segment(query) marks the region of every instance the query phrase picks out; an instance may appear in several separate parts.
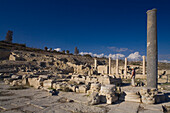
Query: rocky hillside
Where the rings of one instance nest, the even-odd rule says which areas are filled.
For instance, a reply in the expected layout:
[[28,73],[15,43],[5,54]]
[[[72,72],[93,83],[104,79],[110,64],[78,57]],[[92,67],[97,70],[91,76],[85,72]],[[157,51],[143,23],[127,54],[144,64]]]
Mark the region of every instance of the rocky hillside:
[[[35,61],[39,61],[39,62],[43,60],[47,60],[47,61],[54,58],[59,60],[65,63],[69,62],[76,65],[88,65],[92,66],[94,63],[94,58],[89,56],[85,56],[69,54],[64,54],[60,52],[52,51],[45,51],[41,49],[26,47],[26,45],[25,44],[9,43],[4,41],[0,41],[0,51],[1,55],[0,56],[0,60],[8,60],[11,53],[15,54],[13,55],[18,55],[18,59],[17,59],[21,64],[21,60],[24,64],[25,62],[26,61],[32,64],[32,63],[35,64]],[[170,70],[170,63],[159,63],[158,69],[163,70]],[[108,65],[108,59],[104,58],[97,58],[98,62],[98,65]],[[142,62],[140,61],[136,62],[132,62],[128,61],[128,65],[142,66]],[[124,60],[119,60],[119,66],[124,66]],[[112,60],[111,66],[112,65],[114,68],[115,64],[115,60]],[[3,64],[2,62],[1,66]],[[22,59],[19,59],[20,58]]]

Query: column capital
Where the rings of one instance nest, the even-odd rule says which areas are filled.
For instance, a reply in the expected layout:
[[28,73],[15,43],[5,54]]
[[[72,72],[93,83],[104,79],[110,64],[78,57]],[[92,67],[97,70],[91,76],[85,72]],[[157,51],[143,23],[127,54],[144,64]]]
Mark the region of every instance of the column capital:
[[145,13],[149,13],[155,11],[153,12],[157,12],[157,10],[158,9],[154,8],[150,10],[146,10],[148,11]]

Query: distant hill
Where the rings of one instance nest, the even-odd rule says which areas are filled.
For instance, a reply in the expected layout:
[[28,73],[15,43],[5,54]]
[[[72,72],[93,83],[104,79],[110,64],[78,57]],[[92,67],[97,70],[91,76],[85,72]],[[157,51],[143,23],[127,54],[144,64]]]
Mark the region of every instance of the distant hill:
[[34,48],[26,47],[26,44],[24,44],[12,43],[4,41],[0,41],[0,49],[9,50],[18,50],[31,51],[44,51],[41,49]]
[[[11,51],[18,50],[18,51],[33,52],[42,54],[51,55],[56,55],[61,58],[65,58],[69,61],[74,62],[76,60],[82,63],[83,64],[88,63],[86,64],[90,64],[90,65],[94,63],[93,57],[86,55],[85,56],[69,54],[65,54],[61,52],[53,51],[47,51],[40,49],[36,48],[26,47],[26,44],[11,43],[3,41],[0,41],[0,51],[1,55],[0,56],[0,60],[3,60],[8,59],[11,52]],[[170,69],[170,63],[159,63],[158,65],[158,69]],[[97,58],[99,66],[100,65],[108,65],[108,59],[106,58]],[[140,61],[135,62],[131,61],[128,61],[128,65],[133,65],[142,66],[142,62]],[[124,60],[119,60],[119,66],[124,66]],[[115,66],[115,60],[112,60],[111,66]]]

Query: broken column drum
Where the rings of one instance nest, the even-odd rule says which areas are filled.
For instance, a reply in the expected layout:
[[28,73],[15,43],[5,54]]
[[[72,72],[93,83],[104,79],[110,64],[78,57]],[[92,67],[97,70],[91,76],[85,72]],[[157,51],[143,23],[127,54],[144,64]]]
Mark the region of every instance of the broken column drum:
[[157,88],[157,61],[158,63],[157,54],[157,18],[156,14],[157,10],[155,9],[151,9],[153,10],[148,10],[147,13],[147,87],[150,88]]

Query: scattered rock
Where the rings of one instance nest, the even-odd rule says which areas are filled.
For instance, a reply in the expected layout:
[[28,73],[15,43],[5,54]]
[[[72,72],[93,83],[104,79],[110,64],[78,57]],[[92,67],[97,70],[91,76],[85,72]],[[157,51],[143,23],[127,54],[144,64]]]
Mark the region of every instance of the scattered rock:
[[94,92],[90,95],[89,100],[89,102],[88,103],[92,105],[96,105],[100,103],[100,98],[99,93]]

